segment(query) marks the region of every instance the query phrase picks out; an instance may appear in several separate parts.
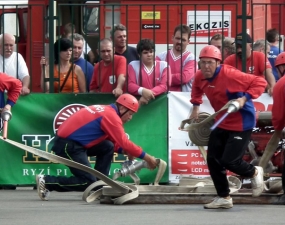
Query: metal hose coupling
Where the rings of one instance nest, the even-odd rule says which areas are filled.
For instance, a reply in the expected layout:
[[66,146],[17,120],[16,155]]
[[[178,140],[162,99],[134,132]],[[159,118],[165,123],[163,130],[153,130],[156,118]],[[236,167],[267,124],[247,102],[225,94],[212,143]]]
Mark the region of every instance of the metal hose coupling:
[[227,111],[227,113],[231,113],[236,112],[240,109],[240,105],[238,101],[232,101],[229,105]]
[[2,120],[7,121],[9,121],[12,117],[12,113],[8,110],[4,110],[3,112],[2,110],[1,116]]
[[130,176],[135,183],[135,184],[139,184],[140,182],[140,178],[135,173],[143,168],[148,168],[148,166],[147,162],[143,160],[141,161],[131,161],[129,160],[124,162],[123,161],[121,169],[118,170],[113,176],[113,180],[115,180],[119,178],[119,177],[123,177]]
[[131,174],[133,174],[137,171],[138,171],[143,168],[148,168],[148,165],[146,161],[142,160],[143,161],[124,161],[126,162],[122,163],[122,167],[119,171],[119,172],[123,178],[124,177],[125,177]]

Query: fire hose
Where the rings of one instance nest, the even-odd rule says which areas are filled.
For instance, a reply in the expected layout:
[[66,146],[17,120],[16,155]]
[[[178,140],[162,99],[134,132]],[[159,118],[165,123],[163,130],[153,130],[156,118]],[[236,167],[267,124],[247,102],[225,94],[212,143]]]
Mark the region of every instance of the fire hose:
[[[189,139],[196,145],[197,145],[206,163],[207,161],[207,157],[206,152],[203,146],[207,146],[209,138],[211,131],[217,127],[226,117],[229,113],[235,112],[239,110],[239,106],[235,100],[231,100],[218,111],[211,115],[207,113],[203,112],[198,114],[198,120],[191,119],[187,119],[182,121],[180,126],[180,130],[188,132]],[[281,132],[276,130],[268,143],[262,156],[259,162],[259,166],[265,168],[267,164],[273,155],[278,146],[280,139]],[[280,181],[276,182],[266,181],[264,183],[265,191],[269,193],[279,193],[282,189],[282,182]],[[214,120],[217,115],[224,110],[228,110],[215,124]],[[190,124],[186,127],[185,126],[186,124]]]
[[[114,176],[115,180],[116,179],[122,176],[130,175],[135,181],[135,185],[131,184],[127,184],[111,179],[98,171],[92,168],[76,162],[70,160],[35,148],[7,139],[8,123],[12,116],[11,111],[2,111],[1,117],[4,122],[3,131],[3,135],[0,139],[12,145],[17,147],[22,150],[27,151],[31,153],[39,156],[55,163],[60,163],[65,165],[71,167],[87,172],[100,179],[99,181],[95,182],[88,187],[84,192],[82,199],[89,203],[95,200],[102,194],[103,188],[99,189],[98,191],[92,192],[93,189],[99,185],[108,185],[121,194],[120,196],[114,199],[112,199],[114,203],[120,205],[135,198],[139,196],[139,191],[136,185],[139,183],[139,178],[135,174],[136,171],[143,168],[148,168],[147,162],[143,161],[138,161],[135,163],[124,164],[122,168]],[[167,166],[166,162],[160,159],[156,159],[158,167],[158,169],[154,183],[154,186],[159,186],[159,182],[161,179],[165,171]]]
[[[55,163],[60,163],[65,165],[71,167],[87,172],[100,179],[100,181],[95,182],[86,189],[83,194],[83,200],[89,203],[97,199],[101,195],[103,190],[101,189],[92,193],[92,189],[93,189],[99,185],[108,185],[121,194],[123,196],[117,197],[119,198],[112,199],[114,203],[120,205],[137,197],[138,197],[139,193],[137,186],[132,184],[128,184],[113,180],[96,170],[92,168],[76,162],[61,157],[26,145],[7,139],[0,137],[0,139],[6,142],[23,150],[39,156]],[[158,184],[164,173],[166,168],[166,163],[160,159],[156,159],[158,163],[158,169],[154,184],[158,186]]]
[[[188,135],[191,141],[196,145],[197,145],[206,163],[207,161],[206,152],[203,146],[207,146],[208,144],[209,137],[212,129],[216,129],[214,128],[230,113],[235,112],[240,108],[236,105],[235,100],[231,100],[218,111],[211,115],[207,113],[203,112],[198,114],[198,120],[190,119],[183,120],[180,125],[180,130],[184,131],[188,131]],[[221,119],[219,119],[215,125],[214,120],[217,115],[224,110],[228,110],[227,111]],[[189,126],[185,127],[186,124],[189,124]]]

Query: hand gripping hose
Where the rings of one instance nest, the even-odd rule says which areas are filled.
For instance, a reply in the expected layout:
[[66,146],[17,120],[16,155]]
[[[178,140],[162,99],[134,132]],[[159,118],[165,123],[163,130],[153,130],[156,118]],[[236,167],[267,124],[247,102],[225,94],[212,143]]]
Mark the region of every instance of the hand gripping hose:
[[[186,119],[181,122],[180,126],[180,130],[184,131],[188,131],[188,135],[191,141],[196,145],[197,145],[206,163],[206,152],[203,146],[207,146],[208,144],[209,138],[211,131],[210,127],[211,128],[214,124],[214,120],[217,115],[221,112],[229,108],[229,105],[235,100],[231,100],[217,112],[211,115],[207,113],[203,112],[198,114],[198,120],[190,119]],[[185,129],[185,126],[186,123],[190,125],[186,127]]]
[[280,136],[282,132],[283,131],[274,131],[274,132],[271,138],[267,144],[264,152],[259,162],[259,166],[263,167],[263,169],[265,169],[270,159],[271,159],[277,148],[280,140]]

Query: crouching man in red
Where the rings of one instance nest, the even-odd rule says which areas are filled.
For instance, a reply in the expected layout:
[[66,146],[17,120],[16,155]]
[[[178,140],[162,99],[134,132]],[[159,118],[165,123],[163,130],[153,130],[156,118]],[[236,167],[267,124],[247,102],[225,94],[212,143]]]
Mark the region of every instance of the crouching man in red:
[[[192,87],[191,98],[190,102],[194,105],[189,119],[198,119],[199,109],[199,105],[202,104],[202,96],[205,93],[215,111],[219,110],[229,101],[235,99],[238,101],[241,108],[238,112],[232,113],[215,129],[210,134],[208,145],[207,164],[218,195],[211,203],[204,205],[204,208],[210,209],[219,208],[231,208],[233,205],[226,173],[227,169],[241,176],[251,178],[253,192],[252,196],[258,196],[262,193],[264,185],[263,182],[263,171],[262,167],[255,167],[242,160],[242,158],[249,142],[252,130],[255,125],[255,111],[253,103],[251,99],[259,97],[264,91],[267,84],[266,80],[262,77],[254,76],[240,71],[231,66],[220,64],[222,59],[220,50],[214,46],[206,46],[201,51],[199,56],[201,69],[196,73]],[[216,121],[224,115],[221,113],[216,117]]]
[[[273,97],[272,118],[272,123],[274,127],[275,132],[279,133],[280,138],[284,138],[282,130],[284,129],[285,125],[285,75],[284,77],[285,71],[285,52],[282,52],[282,53],[278,55],[275,62],[275,66],[277,70],[279,78],[279,79],[275,86],[274,87]],[[284,193],[283,195],[281,195],[277,202],[274,202],[274,204],[283,205],[285,205],[285,171],[285,167],[283,167],[282,178],[282,185]]]
[[[92,105],[80,110],[68,118],[59,128],[55,137],[55,141],[52,149],[57,155],[91,167],[87,156],[96,156],[96,160],[95,169],[105,175],[108,176],[114,151],[121,153],[123,152],[129,155],[129,158],[136,157],[145,160],[148,164],[150,169],[154,169],[157,165],[156,159],[142,150],[142,148],[136,145],[128,139],[122,124],[131,120],[134,113],[138,111],[139,105],[137,99],[133,96],[129,94],[123,94],[116,100],[116,104],[106,105]],[[83,191],[91,184],[97,181],[97,178],[86,172],[70,167],[70,171],[74,176],[69,177],[61,176],[37,175],[36,178],[39,197],[43,200],[47,200],[47,197],[50,191],[68,192],[69,191]],[[117,150],[115,146],[121,146]]]

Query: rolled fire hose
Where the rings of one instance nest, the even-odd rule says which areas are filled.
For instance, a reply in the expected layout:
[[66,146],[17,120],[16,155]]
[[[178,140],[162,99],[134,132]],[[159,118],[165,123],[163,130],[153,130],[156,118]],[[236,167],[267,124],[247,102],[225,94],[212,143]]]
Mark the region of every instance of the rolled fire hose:
[[259,162],[259,166],[263,167],[263,169],[265,169],[270,159],[271,159],[277,148],[280,140],[280,136],[282,132],[283,131],[274,131],[274,132],[272,136],[267,144],[264,152]]
[[[235,100],[231,100],[217,112],[211,115],[207,113],[203,112],[198,114],[198,120],[190,119],[186,119],[182,121],[180,125],[180,129],[184,131],[188,131],[188,135],[191,141],[196,145],[197,145],[206,163],[207,161],[206,152],[203,146],[207,146],[208,145],[209,137],[211,132],[210,128],[213,126],[215,117],[221,112],[227,109],[228,109],[229,105]],[[185,129],[185,126],[186,123],[190,125],[186,127]]]
[[[23,150],[39,156],[49,160],[56,163],[60,163],[65,165],[71,167],[87,172],[100,179],[100,181],[95,182],[88,187],[84,192],[83,199],[88,199],[85,201],[90,202],[96,200],[97,197],[100,196],[98,193],[102,193],[102,189],[100,189],[96,196],[92,195],[93,196],[87,196],[92,190],[95,187],[99,185],[108,185],[118,192],[123,195],[113,200],[115,204],[122,204],[135,198],[139,196],[137,185],[128,185],[124,183],[117,181],[113,180],[96,170],[92,168],[76,162],[67,159],[32,147],[4,138],[0,136],[0,139],[6,142]],[[159,181],[162,177],[165,171],[166,167],[166,163],[161,159],[157,159],[159,162],[158,170],[155,181],[155,184],[158,185]]]

